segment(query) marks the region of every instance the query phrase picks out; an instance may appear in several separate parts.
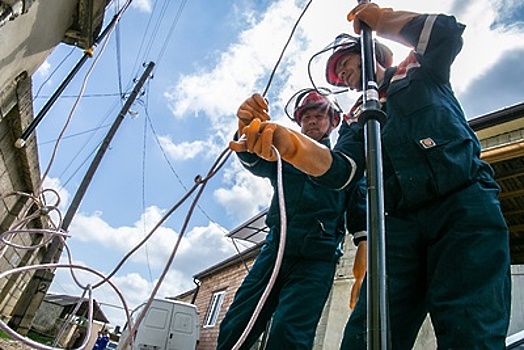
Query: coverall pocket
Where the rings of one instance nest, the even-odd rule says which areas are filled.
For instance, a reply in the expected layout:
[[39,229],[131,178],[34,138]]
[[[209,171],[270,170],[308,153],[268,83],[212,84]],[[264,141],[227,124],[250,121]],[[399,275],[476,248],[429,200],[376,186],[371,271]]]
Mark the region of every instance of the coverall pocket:
[[469,137],[458,132],[454,134],[449,133],[446,137],[442,137],[438,134],[430,137],[425,138],[421,137],[419,140],[415,140],[423,152],[425,153],[434,183],[432,187],[436,190],[436,195],[440,196],[448,194],[453,191],[470,183],[477,172],[478,166],[474,161],[474,141]]
[[338,243],[336,236],[328,233],[323,228],[323,224],[318,221],[318,229],[315,231],[308,232],[304,237],[300,251],[300,254],[305,258],[314,260],[331,261],[337,258],[336,250]]
[[401,209],[411,208],[449,193],[470,183],[476,177],[480,163],[475,155],[479,147],[477,142],[462,122],[451,117],[448,110],[440,108],[432,108],[419,111],[424,117],[417,120],[417,116],[412,116],[404,120],[405,124],[398,124],[395,129],[390,127],[384,134],[384,144],[387,154],[386,158],[394,176],[386,177],[384,181],[390,192],[388,203],[390,207]]

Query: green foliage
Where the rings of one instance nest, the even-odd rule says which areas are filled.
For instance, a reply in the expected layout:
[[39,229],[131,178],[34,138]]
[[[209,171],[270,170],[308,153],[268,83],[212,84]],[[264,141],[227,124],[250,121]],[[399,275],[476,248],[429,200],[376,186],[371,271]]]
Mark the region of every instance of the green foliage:
[[28,335],[26,336],[30,339],[41,344],[47,345],[51,345],[53,343],[54,339],[55,338],[51,337],[32,331],[29,331]]
[[0,330],[0,338],[7,339],[11,339],[11,337],[6,333],[4,331]]

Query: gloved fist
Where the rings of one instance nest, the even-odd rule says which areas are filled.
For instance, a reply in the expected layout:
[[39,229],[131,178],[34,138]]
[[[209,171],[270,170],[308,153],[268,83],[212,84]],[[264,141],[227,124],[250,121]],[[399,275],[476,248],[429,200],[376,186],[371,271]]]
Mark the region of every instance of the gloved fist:
[[396,41],[408,46],[412,45],[404,38],[400,34],[401,30],[410,20],[419,15],[416,13],[405,11],[395,11],[390,8],[380,8],[376,3],[361,3],[348,13],[347,18],[348,21],[353,21],[353,25],[355,33],[360,34],[361,30],[361,22],[365,23],[369,26],[371,30],[376,31],[379,36]]
[[367,270],[367,241],[361,241],[358,245],[354,261],[353,270],[355,281],[351,289],[350,299],[349,306],[353,310],[358,300],[360,290]]
[[237,142],[232,141],[230,144],[230,149],[237,152],[245,151],[256,154],[263,159],[270,161],[277,161],[277,156],[273,148],[273,144],[277,149],[283,159],[288,154],[295,153],[295,145],[292,140],[290,131],[286,128],[270,122],[262,122],[257,118],[252,120],[250,124],[240,131],[246,136]]
[[257,118],[262,121],[270,120],[270,117],[268,113],[269,109],[268,102],[259,93],[255,93],[241,104],[237,111],[238,125],[238,131],[239,135],[241,134],[243,129],[250,124],[253,119]]
[[229,145],[230,149],[236,152],[243,152],[247,151],[256,154],[260,157],[269,161],[277,161],[277,156],[273,148],[273,146],[277,149],[283,159],[305,173],[314,176],[319,176],[324,174],[330,167],[333,161],[330,150],[325,146],[315,141],[304,135],[280,125],[269,122],[261,122],[259,118],[251,120],[253,121],[241,131],[245,136],[236,142],[232,141]]
[[383,12],[387,11],[391,12],[393,10],[390,8],[380,8],[377,4],[373,3],[363,3],[358,5],[352,10],[351,10],[347,16],[348,21],[353,21],[353,25],[355,33],[360,34],[361,30],[361,22],[363,22],[369,26],[372,30],[376,31],[381,17]]

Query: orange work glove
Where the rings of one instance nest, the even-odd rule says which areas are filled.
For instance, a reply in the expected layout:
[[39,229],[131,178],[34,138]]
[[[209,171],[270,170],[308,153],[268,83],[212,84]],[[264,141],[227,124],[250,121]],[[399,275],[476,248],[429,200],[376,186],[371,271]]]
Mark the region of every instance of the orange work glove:
[[405,11],[395,11],[390,8],[380,8],[376,3],[362,3],[351,10],[347,16],[348,21],[353,21],[353,24],[355,33],[360,34],[361,30],[360,26],[360,22],[366,23],[372,30],[376,31],[379,36],[399,42],[409,46],[411,45],[400,36],[400,32],[404,25],[419,14]]
[[277,149],[282,159],[286,161],[305,173],[314,176],[322,176],[330,167],[333,160],[329,148],[319,143],[304,135],[280,125],[269,122],[262,122],[258,119],[254,119],[249,126],[245,127],[242,132],[247,138],[238,142],[230,141],[230,149],[236,152],[241,152],[246,151],[257,154],[260,157],[269,161],[277,161],[277,156],[273,149],[273,146]]
[[238,125],[238,133],[240,137],[243,128],[249,125],[253,119],[257,118],[263,121],[271,120],[268,113],[269,107],[267,100],[257,93],[255,93],[241,104],[237,111]]
[[354,261],[353,270],[353,274],[355,278],[355,281],[351,289],[350,299],[349,303],[349,307],[353,310],[358,300],[360,290],[367,270],[367,241],[361,241],[358,245]]

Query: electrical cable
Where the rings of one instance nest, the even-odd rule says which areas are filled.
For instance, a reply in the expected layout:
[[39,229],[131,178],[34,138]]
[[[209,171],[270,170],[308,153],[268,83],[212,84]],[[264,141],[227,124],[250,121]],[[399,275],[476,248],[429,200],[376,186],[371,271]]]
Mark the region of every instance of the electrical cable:
[[[122,101],[124,98],[124,96],[122,84],[122,75],[121,54],[121,43],[120,26],[121,25],[117,24],[115,30],[115,41],[116,51],[115,49],[116,59],[117,69],[118,83],[119,91],[121,99]],[[117,3],[117,7],[118,7],[119,3],[118,1]]]
[[[42,175],[40,183],[38,188],[41,188],[43,181],[47,176],[55,159],[59,144],[72,119],[81,98],[86,88],[88,80],[96,65],[107,47],[109,40],[107,35],[102,45],[101,49],[96,56],[83,79],[80,90],[76,99],[63,127],[62,128],[57,139],[57,141],[51,155],[49,162]],[[111,27],[109,33],[110,34],[114,30],[115,26]],[[122,15],[124,10],[120,10],[120,16]],[[127,4],[130,4],[131,0],[128,0]],[[114,22],[117,23],[118,21]]]
[[[164,148],[161,143],[158,135],[154,127],[146,105],[143,105],[145,109],[146,119],[148,120],[148,124],[153,134],[155,140],[161,152],[163,157],[171,171],[174,175],[179,183],[186,192],[188,189],[186,185],[185,185],[177,172],[174,168],[169,159]],[[213,225],[226,234],[229,233],[213,219],[210,216],[199,204],[198,207],[201,212]]]
[[[144,118],[143,132],[142,161],[142,212],[144,213],[143,217],[142,228],[142,232],[144,236],[146,234],[147,220],[147,216],[145,215],[146,211],[146,193],[145,189],[146,177],[146,169],[147,147],[147,118]],[[146,243],[144,246],[146,263],[149,276],[149,280],[152,284],[153,280],[151,266],[149,258],[149,253],[148,246]]]
[[[84,349],[91,332],[93,307],[92,291],[103,284],[108,283],[119,297],[125,310],[128,323],[132,328],[130,334],[134,333],[145,313],[142,313],[133,327],[125,300],[121,293],[111,280],[111,278],[134,252],[143,245],[171,214],[200,186],[188,212],[172,252],[144,310],[150,305],[166,275],[173,260],[198,201],[209,180],[213,177],[229,158],[232,152],[228,147],[222,152],[213,165],[206,177],[196,176],[195,184],[181,200],[174,205],[150,231],[147,236],[130,251],[124,257],[108,275],[104,275],[99,272],[88,267],[73,264],[70,250],[64,240],[68,235],[58,229],[63,225],[53,223],[49,215],[51,211],[58,211],[58,206],[45,205],[42,198],[45,190],[41,189],[42,184],[50,169],[54,159],[58,145],[61,140],[82,95],[91,72],[107,46],[108,40],[106,38],[101,51],[94,61],[84,79],[81,90],[75,103],[58,138],[51,158],[39,185],[39,195],[32,195],[15,193],[12,195],[21,195],[31,197],[34,202],[40,202],[41,211],[28,214],[32,205],[26,205],[26,209],[21,211],[25,217],[12,226],[12,230],[2,233],[2,240],[6,245],[13,246],[13,243],[3,237],[11,237],[16,234],[25,233],[35,233],[39,235],[46,233],[61,239],[68,256],[69,264],[45,264],[19,267],[0,274],[1,279],[10,274],[33,270],[66,268],[70,270],[71,276],[77,285],[89,294],[89,325],[86,339],[79,349]],[[284,251],[286,223],[285,207],[282,180],[281,161],[279,156],[279,204],[281,212],[281,236],[279,246],[279,251],[272,276],[260,301],[251,323],[255,322],[267,296],[271,291],[274,281],[278,274]],[[40,229],[35,231],[17,230],[20,225],[26,224],[31,220],[44,216],[54,230]],[[99,281],[94,284],[82,285],[74,273],[75,269],[88,271],[100,277]],[[0,327],[15,338],[20,340],[38,349],[46,350],[55,349],[32,341],[17,334],[0,320]],[[265,96],[271,84],[272,79],[295,30],[298,24],[298,20],[271,74],[264,93]],[[131,1],[128,0],[120,12],[121,16]],[[299,21],[312,1],[310,0],[300,16]],[[25,249],[32,249],[36,246],[19,246]],[[58,216],[60,223],[63,219],[60,213]],[[250,331],[246,329],[246,335]],[[7,197],[2,195],[1,199]],[[132,343],[132,339],[127,340]]]
[[[251,331],[271,291],[278,276],[283,258],[287,232],[287,217],[285,207],[285,201],[283,189],[282,172],[282,168],[280,155],[276,147],[272,146],[273,150],[277,156],[277,183],[278,199],[280,215],[280,236],[278,249],[274,267],[272,273],[264,291],[259,300],[253,314],[247,324],[241,335],[233,347],[233,350],[236,350],[240,348]],[[295,23],[289,36],[271,73],[263,93],[262,96],[265,98],[272,82],[272,80],[278,67],[300,21],[312,2],[312,0],[309,0]]]
[[37,91],[34,95],[36,95],[32,98],[35,99],[39,98],[39,94],[45,85],[54,75],[61,67],[65,62],[72,54],[76,49],[77,48],[73,46],[69,53],[61,60],[57,66],[48,76],[41,84]]
[[169,29],[165,40],[158,55],[157,61],[159,64],[164,54],[167,47],[167,45],[174,31],[174,30],[178,24],[179,20],[187,2],[187,0],[182,0],[182,1],[178,9],[172,24]]
[[160,14],[158,15],[159,19],[157,19],[154,28],[149,36],[149,39],[143,53],[141,54],[146,38],[148,32],[156,9],[159,1],[155,1],[151,15],[148,20],[140,46],[133,68],[131,71],[133,74],[137,74],[138,61],[145,61],[145,57],[148,57],[150,53],[151,47],[155,40],[161,22],[167,12],[166,8],[172,2],[168,1],[164,1],[160,10]]
[[[197,203],[210,178],[212,178],[225,163],[231,155],[227,147],[219,156],[210,169],[206,177],[197,176],[195,179],[195,184],[190,192],[188,192],[184,198],[188,198],[190,194],[200,186],[201,186],[187,213],[183,224],[172,252],[168,259],[164,269],[161,274],[151,293],[150,297],[144,306],[144,310],[138,317],[134,325],[130,324],[129,335],[123,342],[122,348],[125,348],[131,342],[133,337],[145,315],[164,279],[175,256],[179,246],[187,228],[190,219],[193,213]],[[172,209],[168,211],[161,220],[150,232],[147,236],[148,239],[161,224],[178,206],[180,202],[178,202]],[[121,265],[120,263],[109,275],[107,281],[112,276]],[[146,241],[142,240],[133,250],[134,251]],[[129,255],[129,254],[122,259],[122,263]],[[100,281],[96,286],[105,281]]]
[[[121,96],[121,93],[93,93],[91,94],[85,94],[81,97],[83,98],[102,97],[110,97]],[[77,95],[67,95],[65,94],[60,96],[61,99],[77,98],[79,96]],[[33,98],[35,99],[47,99],[51,97],[50,95],[45,95],[43,96],[37,96]]]
[[285,207],[285,203],[283,186],[282,161],[278,150],[275,146],[271,146],[277,157],[277,187],[280,216],[280,238],[275,265],[267,285],[250,319],[243,332],[232,349],[236,350],[240,348],[251,331],[268,297],[272,290],[279,273],[284,253],[286,241],[287,225],[287,217]]
[[266,97],[267,93],[272,82],[273,78],[287,48],[297,28],[300,21],[305,14],[306,12],[313,0],[309,0],[305,7],[303,9],[297,20],[292,28],[290,35],[289,34],[288,39],[285,44],[275,65],[269,77],[268,81],[264,90],[262,94],[263,97]]

